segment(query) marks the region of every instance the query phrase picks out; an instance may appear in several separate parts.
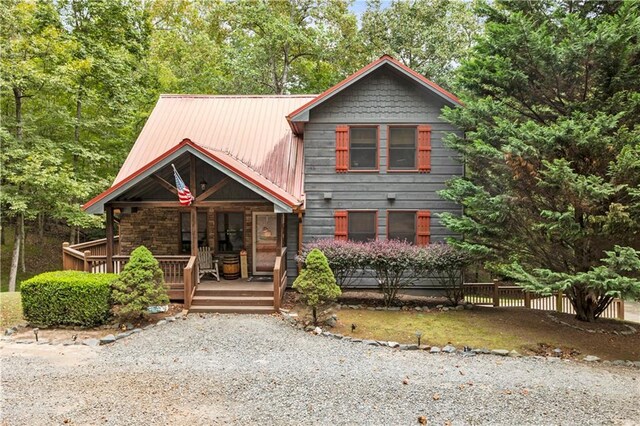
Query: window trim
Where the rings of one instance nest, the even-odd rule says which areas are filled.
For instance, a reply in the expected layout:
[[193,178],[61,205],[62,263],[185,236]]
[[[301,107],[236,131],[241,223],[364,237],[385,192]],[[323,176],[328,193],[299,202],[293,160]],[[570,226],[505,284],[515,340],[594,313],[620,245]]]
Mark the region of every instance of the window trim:
[[[374,173],[380,171],[380,125],[370,124],[359,124],[357,125],[347,125],[349,134],[349,138],[348,151],[349,153],[347,173]],[[351,166],[351,132],[350,134],[352,128],[376,128],[376,168],[372,169],[352,169]]]
[[378,222],[379,214],[379,210],[371,209],[354,209],[350,210],[345,210],[347,213],[347,240],[352,241],[349,237],[349,213],[374,213],[374,228],[375,234],[374,241],[378,240],[379,234],[379,229],[378,231],[379,226]]
[[[386,165],[387,173],[419,173],[418,162],[418,129],[419,125],[407,124],[400,124],[398,125],[395,124],[387,126],[386,151],[386,158],[387,160]],[[390,167],[390,134],[392,128],[411,128],[415,129],[414,154],[414,169],[394,169]]]
[[391,210],[387,210],[386,221],[386,236],[387,240],[390,240],[389,235],[389,218],[392,213],[414,213],[414,240],[411,244],[417,247],[418,231],[418,213],[419,209],[393,209]]

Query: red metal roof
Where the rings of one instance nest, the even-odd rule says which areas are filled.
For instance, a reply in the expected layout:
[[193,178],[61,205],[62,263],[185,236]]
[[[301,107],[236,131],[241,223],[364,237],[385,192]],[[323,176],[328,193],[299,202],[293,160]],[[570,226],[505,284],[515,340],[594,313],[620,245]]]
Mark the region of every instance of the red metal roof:
[[293,134],[284,117],[288,112],[313,99],[315,95],[258,96],[162,95],[114,181],[113,187],[177,145],[186,138],[215,158],[224,160],[269,186],[276,192],[284,191],[301,202],[303,192],[302,171],[302,140]]

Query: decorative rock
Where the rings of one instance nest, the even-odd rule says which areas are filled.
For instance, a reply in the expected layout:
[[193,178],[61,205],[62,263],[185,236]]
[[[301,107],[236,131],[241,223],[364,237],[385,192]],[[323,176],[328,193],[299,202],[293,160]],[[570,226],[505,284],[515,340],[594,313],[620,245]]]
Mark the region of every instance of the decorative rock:
[[562,350],[559,348],[555,348],[553,351],[554,355],[557,356],[561,356],[562,354]]
[[449,311],[449,308],[448,307],[444,307],[441,309],[444,313],[445,312]]
[[470,351],[466,352],[463,352],[462,355],[464,357],[471,357],[476,356],[476,352]]
[[296,313],[288,313],[288,316],[292,318],[297,318],[298,316],[298,314]]
[[351,341],[355,343],[361,343],[362,341],[362,339],[356,338],[352,338]]
[[100,345],[100,340],[93,338],[89,338],[91,339],[86,339],[82,341],[82,344],[88,346],[92,347],[96,347]]
[[510,357],[514,357],[518,358],[522,356],[520,353],[514,350],[513,350],[509,352],[508,356]]
[[339,334],[333,334],[333,336],[331,337],[333,337],[340,340],[341,339],[343,339],[343,335]]
[[337,322],[335,318],[332,317],[328,319],[325,322],[326,325],[333,328],[334,327],[336,326]]
[[304,331],[309,332],[311,332],[315,330],[315,327],[312,325],[308,325],[304,327]]
[[367,307],[366,309],[370,311],[374,311],[377,309],[374,307]]
[[321,334],[322,333],[322,329],[319,327],[315,327],[313,330],[313,332],[317,335]]
[[448,353],[453,353],[457,350],[456,349],[454,346],[450,345],[447,345],[441,349],[443,350],[441,351]]
[[126,329],[129,330],[133,330],[131,329],[135,328],[133,324],[129,322],[128,321],[125,325]]
[[436,308],[437,309],[441,309],[445,306],[443,305],[439,304],[441,305],[437,305]]
[[65,346],[71,346],[75,344],[76,343],[72,340],[66,340],[62,342],[62,345]]
[[469,304],[464,305],[464,309],[470,310],[473,309],[474,305],[469,303]]
[[131,330],[132,335],[133,334],[141,332],[143,330],[140,328],[133,328],[135,329]]
[[621,366],[626,364],[627,363],[623,360],[616,360],[612,361],[612,364],[617,366]]
[[6,336],[10,336],[15,333],[16,330],[13,328],[7,328],[4,333]]
[[600,361],[600,358],[596,356],[590,355],[587,356],[582,359],[587,362],[596,362]]
[[333,334],[331,333],[326,331],[322,331],[321,334],[326,337],[330,336]]
[[116,341],[116,337],[112,334],[108,334],[110,335],[105,336],[100,339],[100,345],[104,345],[112,343]]
[[35,341],[30,340],[22,339],[20,340],[16,340],[15,343],[18,344],[30,344],[34,342]]
[[405,305],[401,307],[401,310],[404,311],[409,311],[410,309],[410,307]]
[[36,344],[41,345],[46,345],[50,343],[49,339],[39,339],[36,343]]
[[163,320],[158,321],[156,324],[158,326],[159,326],[163,325],[167,323],[167,321],[163,319]]
[[147,330],[154,327],[156,325],[154,324],[150,324],[148,325],[144,327],[143,326],[143,330]]
[[364,340],[363,343],[367,345],[375,346],[379,346],[378,342],[373,340]]
[[434,347],[436,346],[432,347],[431,347],[429,351],[431,353],[440,353],[441,351],[442,350],[438,347]]
[[175,317],[171,316],[167,317],[164,319],[169,322],[173,322],[177,319]]
[[402,309],[399,307],[388,307],[387,310],[390,311],[399,311]]
[[465,309],[464,305],[457,305],[455,308],[455,310],[460,311],[460,310],[464,310]]
[[431,347],[428,345],[421,344],[418,348],[421,350],[429,350]]
[[376,312],[377,311],[381,311],[386,309],[385,308],[381,306],[377,306],[379,307],[375,307]]
[[484,348],[475,348],[477,349],[472,349],[472,353],[473,352],[477,354],[489,354],[492,352],[488,349]]
[[400,346],[401,345],[397,342],[389,341],[388,344],[388,346],[392,348],[396,348]]
[[491,354],[496,355],[503,356],[507,356],[509,353],[509,351],[504,349],[493,349],[495,350],[491,350]]
[[122,339],[123,338],[127,337],[132,334],[130,333],[132,332],[122,332],[124,333],[119,333],[115,335],[115,339],[118,340]]
[[418,350],[418,345],[416,344],[409,344],[407,345],[402,345],[404,346],[403,350]]
[[416,306],[414,309],[416,311],[422,311],[422,308],[420,306]]

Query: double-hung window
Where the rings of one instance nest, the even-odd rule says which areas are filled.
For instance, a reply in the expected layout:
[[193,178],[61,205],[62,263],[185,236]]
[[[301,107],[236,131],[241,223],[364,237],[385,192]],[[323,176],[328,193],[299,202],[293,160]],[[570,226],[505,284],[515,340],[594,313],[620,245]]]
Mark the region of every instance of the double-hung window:
[[377,211],[336,211],[334,215],[335,217],[335,239],[363,242],[375,240],[377,236]]
[[387,212],[387,239],[404,241],[418,245],[426,245],[430,243],[430,211],[426,210],[410,211],[394,211],[392,210]]
[[417,169],[417,127],[390,127],[388,133],[388,170],[404,170],[408,171]]

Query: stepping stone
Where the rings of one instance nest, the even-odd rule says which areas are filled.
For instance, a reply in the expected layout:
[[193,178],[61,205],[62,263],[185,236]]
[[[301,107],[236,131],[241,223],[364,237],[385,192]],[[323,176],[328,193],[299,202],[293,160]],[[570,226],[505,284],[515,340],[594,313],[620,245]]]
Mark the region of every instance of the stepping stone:
[[491,350],[491,354],[496,355],[503,356],[507,356],[509,353],[509,351],[504,349],[493,349],[495,350]]
[[453,353],[457,350],[456,349],[454,346],[450,345],[447,345],[441,349],[443,350],[441,351],[448,353]]
[[112,334],[108,334],[110,335],[105,336],[100,339],[100,344],[103,345],[109,344],[114,342],[116,341],[116,337]]

